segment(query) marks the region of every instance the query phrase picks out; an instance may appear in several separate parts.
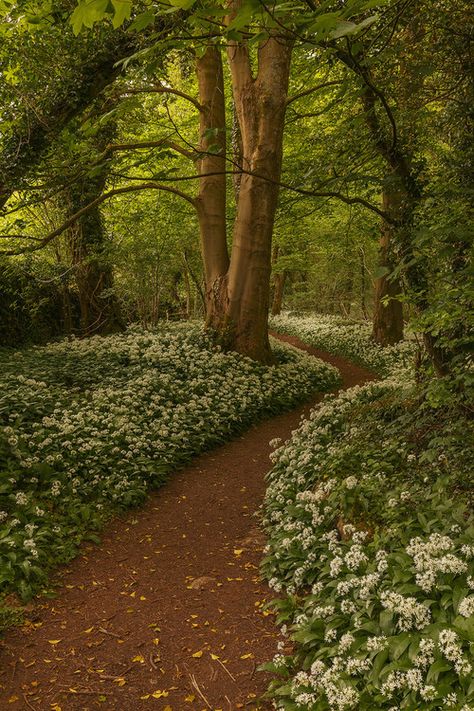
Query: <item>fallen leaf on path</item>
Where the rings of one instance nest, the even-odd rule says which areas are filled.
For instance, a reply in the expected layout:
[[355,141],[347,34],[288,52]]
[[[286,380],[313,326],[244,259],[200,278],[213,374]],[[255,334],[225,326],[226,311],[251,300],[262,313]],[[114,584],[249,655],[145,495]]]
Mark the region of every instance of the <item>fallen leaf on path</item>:
[[144,657],[141,655],[136,655],[132,660],[132,662],[135,662],[144,663],[145,661]]
[[48,641],[51,645],[55,645],[59,644],[62,640],[60,639],[58,640],[48,640]]
[[169,692],[165,690],[155,690],[151,695],[152,698],[158,699],[163,697],[167,697],[169,694]]
[[192,657],[195,658],[201,658],[203,654],[203,651],[201,650],[198,651],[192,654]]

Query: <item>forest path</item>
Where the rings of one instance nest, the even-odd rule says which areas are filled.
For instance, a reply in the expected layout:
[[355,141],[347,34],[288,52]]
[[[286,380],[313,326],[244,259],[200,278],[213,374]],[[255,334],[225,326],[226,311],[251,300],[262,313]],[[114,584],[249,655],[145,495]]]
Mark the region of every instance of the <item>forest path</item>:
[[[27,625],[12,629],[0,643],[0,708],[25,711],[140,711],[152,708],[161,711],[230,711],[262,708],[256,698],[264,692],[268,679],[255,668],[275,654],[279,637],[271,615],[261,609],[271,593],[257,572],[264,543],[255,515],[263,499],[270,452],[269,441],[274,438],[288,439],[321,396],[317,396],[304,405],[252,427],[240,437],[196,458],[190,465],[176,473],[163,488],[151,494],[145,506],[113,520],[101,535],[101,546],[84,545],[79,556],[55,576],[59,595],[53,599],[38,599]],[[277,336],[340,368],[344,389],[374,378],[373,374],[343,359],[305,346],[295,338]]]

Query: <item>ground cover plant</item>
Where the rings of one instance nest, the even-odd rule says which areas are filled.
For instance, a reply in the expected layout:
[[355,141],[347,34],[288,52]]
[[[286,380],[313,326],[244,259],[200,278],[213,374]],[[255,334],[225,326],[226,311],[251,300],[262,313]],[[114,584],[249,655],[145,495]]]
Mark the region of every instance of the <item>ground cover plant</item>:
[[48,568],[73,556],[81,539],[90,538],[112,511],[141,503],[148,489],[162,484],[170,472],[200,451],[224,441],[259,418],[287,409],[316,389],[326,390],[337,384],[338,370],[282,344],[275,344],[276,366],[264,366],[232,352],[225,354],[195,324],[162,325],[158,330],[131,329],[124,334],[80,340],[65,340],[44,346],[2,353],[0,421],[0,592],[16,592],[25,600],[46,581]]
[[406,338],[393,346],[382,347],[371,337],[372,327],[371,322],[352,319],[341,316],[319,314],[315,317],[289,312],[285,312],[271,319],[271,328],[275,331],[299,337],[306,343],[318,348],[346,357],[372,370],[384,378],[394,372],[400,372],[401,368],[412,368],[417,344],[414,336]]
[[[473,468],[472,425],[462,398],[435,408],[429,400],[423,399],[407,369],[389,377],[327,398],[286,445],[275,449],[263,517],[269,537],[263,568],[274,590],[281,595],[275,606],[288,641],[269,666],[276,676],[270,691],[277,708],[294,711],[326,711],[330,709],[359,709],[416,710],[453,709],[465,711],[474,708],[474,522],[472,515]],[[317,317],[290,321],[294,335],[317,334],[317,346],[330,350],[345,331],[339,318],[332,330],[327,317],[318,328]],[[354,340],[352,325],[346,329],[347,349],[360,348],[362,327]]]

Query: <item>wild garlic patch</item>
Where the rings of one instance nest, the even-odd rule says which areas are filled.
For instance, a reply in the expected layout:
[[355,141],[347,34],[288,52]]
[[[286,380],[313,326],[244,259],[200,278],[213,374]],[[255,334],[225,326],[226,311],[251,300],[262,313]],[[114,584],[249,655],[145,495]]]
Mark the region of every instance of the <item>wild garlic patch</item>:
[[[269,538],[263,568],[271,586],[282,597],[274,604],[294,647],[293,653],[280,654],[276,664],[266,665],[276,675],[271,687],[275,708],[287,711],[319,711],[355,709],[359,711],[426,711],[449,708],[464,711],[474,708],[474,522],[468,503],[472,490],[473,452],[466,447],[473,425],[461,415],[456,423],[440,410],[421,409],[412,396],[411,378],[387,366],[388,378],[327,397],[284,447],[276,442],[264,510],[264,521]],[[309,341],[302,319],[291,333]],[[331,342],[321,340],[316,344],[331,351]],[[307,327],[313,329],[316,318],[311,318]],[[323,318],[323,331],[331,319]]]
[[46,569],[73,556],[80,540],[91,535],[113,508],[132,506],[143,500],[149,487],[161,484],[170,471],[187,461],[194,454],[223,441],[258,418],[287,408],[317,389],[325,390],[335,385],[339,377],[335,368],[288,347],[274,343],[278,365],[267,368],[236,354],[225,354],[211,345],[198,326],[176,324],[151,332],[133,329],[122,335],[60,342],[1,355],[0,406],[0,592],[16,590],[25,600],[46,577]]
[[306,343],[318,348],[347,357],[373,370],[383,377],[393,374],[400,376],[400,370],[412,369],[416,342],[408,338],[395,346],[381,347],[371,339],[371,324],[332,315],[300,316],[289,313],[283,313],[271,319],[271,327],[276,331],[299,337]]

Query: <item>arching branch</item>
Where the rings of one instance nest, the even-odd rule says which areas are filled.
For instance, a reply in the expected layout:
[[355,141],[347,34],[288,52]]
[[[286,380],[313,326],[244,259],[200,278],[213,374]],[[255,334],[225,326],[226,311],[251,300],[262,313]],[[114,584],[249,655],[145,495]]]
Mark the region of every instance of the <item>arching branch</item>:
[[133,95],[145,93],[149,93],[172,94],[184,99],[193,105],[199,112],[203,112],[203,107],[196,98],[186,93],[176,89],[159,84],[147,87],[132,89],[125,89],[122,95],[123,96]]
[[114,196],[128,193],[138,191],[154,189],[172,193],[180,197],[196,207],[194,198],[174,187],[151,181],[138,185],[125,186],[108,191],[86,205],[71,216],[57,228],[44,237],[39,239],[31,236],[10,234],[1,235],[2,238],[35,240],[38,243],[16,250],[1,250],[0,254],[11,256],[18,254],[33,252],[38,250],[44,247],[70,227],[79,219],[88,212],[95,207]]
[[319,90],[336,85],[339,85],[343,83],[341,80],[333,80],[317,85],[306,90],[302,91],[287,98],[286,104],[287,106],[294,102]]

